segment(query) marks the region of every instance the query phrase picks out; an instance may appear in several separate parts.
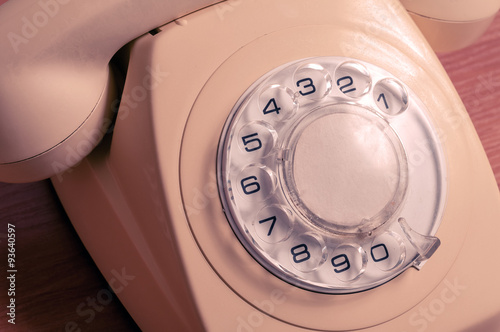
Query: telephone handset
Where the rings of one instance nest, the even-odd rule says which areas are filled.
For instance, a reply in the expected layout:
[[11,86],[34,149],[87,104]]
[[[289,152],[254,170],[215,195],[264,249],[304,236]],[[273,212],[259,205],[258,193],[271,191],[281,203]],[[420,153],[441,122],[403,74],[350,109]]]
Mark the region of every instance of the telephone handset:
[[1,127],[0,180],[18,182],[39,180],[62,172],[77,163],[93,149],[107,129],[110,105],[114,98],[113,78],[109,72],[108,65],[112,57],[123,45],[142,34],[176,18],[216,2],[215,0],[167,1],[151,1],[147,3],[116,1],[85,3],[63,0],[46,1],[12,0],[1,6],[0,19],[2,23],[2,50],[0,57],[2,65],[0,82],[1,98]]
[[[500,268],[494,244],[500,216],[500,196],[486,158],[462,105],[440,64],[400,2],[260,0],[227,1],[109,2],[89,5],[58,0],[36,2],[16,0],[0,6],[6,53],[2,53],[0,179],[12,181],[28,181],[50,176],[75,228],[106,278],[112,280],[111,270],[124,271],[135,278],[118,295],[141,329],[268,331],[346,330],[387,331],[454,330],[470,328],[500,313],[499,288],[493,277]],[[454,47],[482,32],[500,5],[486,0],[481,7],[467,2],[403,2],[421,28],[440,26],[440,36],[425,34],[435,46]],[[126,77],[112,131],[97,145],[109,126],[115,87],[107,65],[120,47],[138,36],[127,48]],[[430,322],[420,313],[443,298],[448,308]],[[459,39],[449,38],[465,24],[468,34]],[[480,273],[488,265],[489,273]]]

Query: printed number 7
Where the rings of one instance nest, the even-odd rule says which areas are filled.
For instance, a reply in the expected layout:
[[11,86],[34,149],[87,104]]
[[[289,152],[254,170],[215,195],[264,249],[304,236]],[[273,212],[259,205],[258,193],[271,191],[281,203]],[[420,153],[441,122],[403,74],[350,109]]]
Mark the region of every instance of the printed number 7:
[[267,234],[267,236],[269,236],[271,235],[275,224],[277,219],[276,216],[275,216],[259,221],[259,224],[262,224],[271,221],[271,225]]

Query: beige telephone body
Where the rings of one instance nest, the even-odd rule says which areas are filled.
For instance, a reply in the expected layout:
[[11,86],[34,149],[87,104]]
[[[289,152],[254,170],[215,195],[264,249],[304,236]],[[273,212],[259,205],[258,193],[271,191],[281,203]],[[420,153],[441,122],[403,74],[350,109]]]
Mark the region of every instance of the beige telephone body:
[[[0,180],[13,182],[32,181],[50,177],[79,235],[105,277],[112,282],[112,271],[123,271],[131,280],[117,295],[143,331],[459,331],[498,330],[500,315],[500,254],[496,243],[500,228],[500,196],[482,146],[458,96],[429,44],[410,18],[411,14],[435,49],[451,49],[468,44],[485,30],[500,6],[499,1],[365,1],[345,0],[121,1],[12,0],[0,7],[2,42],[0,84]],[[124,88],[108,66],[110,61],[126,72]]]

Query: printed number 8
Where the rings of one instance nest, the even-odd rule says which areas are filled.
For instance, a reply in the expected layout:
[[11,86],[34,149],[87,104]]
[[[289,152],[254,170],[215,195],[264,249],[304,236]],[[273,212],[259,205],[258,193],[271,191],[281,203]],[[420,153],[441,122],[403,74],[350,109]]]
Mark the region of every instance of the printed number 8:
[[308,248],[306,244],[301,244],[291,248],[291,253],[293,257],[293,261],[298,264],[308,260],[311,256],[308,250]]

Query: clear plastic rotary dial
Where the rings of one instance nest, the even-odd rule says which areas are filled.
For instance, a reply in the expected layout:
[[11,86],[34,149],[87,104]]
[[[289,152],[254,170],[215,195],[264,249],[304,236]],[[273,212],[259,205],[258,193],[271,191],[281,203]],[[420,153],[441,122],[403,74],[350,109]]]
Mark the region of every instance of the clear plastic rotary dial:
[[218,177],[220,196],[229,222],[238,238],[252,256],[263,266],[278,277],[301,288],[324,293],[348,293],[362,291],[381,285],[411,267],[420,268],[441,244],[435,235],[439,225],[445,197],[445,169],[443,155],[435,132],[418,97],[389,72],[365,62],[341,57],[320,57],[300,60],[275,69],[260,79],[247,90],[231,112],[222,134],[218,155]]

